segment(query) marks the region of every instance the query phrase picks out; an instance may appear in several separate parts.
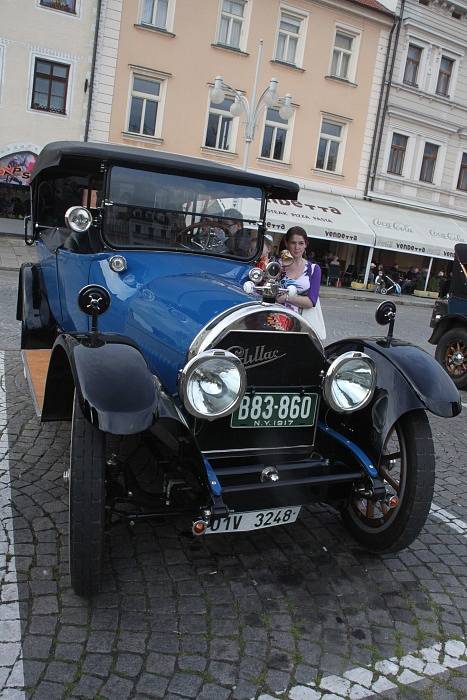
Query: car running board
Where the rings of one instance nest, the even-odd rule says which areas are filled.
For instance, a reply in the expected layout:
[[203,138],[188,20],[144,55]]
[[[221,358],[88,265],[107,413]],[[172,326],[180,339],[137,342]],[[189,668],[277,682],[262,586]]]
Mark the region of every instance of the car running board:
[[45,391],[45,387],[47,375],[51,354],[51,350],[45,349],[28,349],[21,352],[23,361],[24,375],[28,383],[31,395],[33,400],[36,413],[39,419],[41,418]]

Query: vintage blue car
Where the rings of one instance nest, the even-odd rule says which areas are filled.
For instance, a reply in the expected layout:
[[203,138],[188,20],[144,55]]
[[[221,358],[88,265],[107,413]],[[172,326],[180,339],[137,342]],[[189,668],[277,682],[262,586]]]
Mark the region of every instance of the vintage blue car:
[[446,370],[458,388],[463,389],[467,388],[467,244],[455,244],[455,256],[452,268],[452,277],[449,281],[446,295],[435,302],[430,324],[433,329],[429,342],[436,345],[435,357]]
[[378,308],[377,321],[390,327],[385,337],[347,339],[324,347],[304,317],[275,300],[284,291],[279,263],[272,261],[263,272],[254,266],[262,251],[268,198],[296,200],[299,188],[293,183],[166,153],[106,144],[59,142],[44,147],[33,172],[31,221],[26,222],[26,243],[36,245],[39,262],[22,266],[19,282],[18,309],[26,369],[42,421],[71,421],[70,465],[63,475],[69,486],[70,581],[77,594],[88,596],[99,590],[106,530],[121,521],[133,523],[163,516],[186,520],[195,536],[239,532],[294,523],[307,503],[326,502],[340,511],[346,527],[361,545],[373,552],[395,551],[407,546],[418,535],[430,510],[435,472],[433,443],[426,411],[450,418],[461,411],[458,391],[443,369],[424,351],[392,337],[396,306],[387,300]]

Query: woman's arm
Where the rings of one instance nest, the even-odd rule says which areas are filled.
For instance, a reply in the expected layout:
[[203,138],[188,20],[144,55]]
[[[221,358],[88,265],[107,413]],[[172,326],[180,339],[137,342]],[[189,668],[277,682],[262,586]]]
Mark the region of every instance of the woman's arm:
[[310,287],[308,291],[308,298],[311,302],[311,306],[315,306],[318,300],[320,288],[321,278],[321,269],[318,264],[314,264],[313,271],[311,273],[311,264],[309,264]]
[[294,296],[288,296],[284,295],[283,297],[278,297],[276,301],[279,303],[283,303],[286,301],[290,304],[302,308],[313,308],[313,303],[309,297],[307,293],[302,296],[298,294]]

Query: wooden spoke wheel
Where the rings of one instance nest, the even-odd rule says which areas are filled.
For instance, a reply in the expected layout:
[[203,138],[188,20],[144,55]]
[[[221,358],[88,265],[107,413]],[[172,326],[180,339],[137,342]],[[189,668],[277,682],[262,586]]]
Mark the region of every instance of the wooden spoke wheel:
[[369,498],[363,498],[353,492],[346,507],[342,513],[344,522],[354,538],[368,550],[376,552],[396,552],[408,546],[419,534],[425,522],[429,512],[433,495],[435,471],[434,450],[430,427],[425,412],[420,410],[406,414],[397,421],[390,432],[386,441],[378,468],[379,473],[385,484],[387,495],[384,501],[375,501]]
[[460,327],[454,327],[445,333],[439,340],[436,350],[436,358],[445,369],[458,388],[463,388],[467,387],[467,329]]

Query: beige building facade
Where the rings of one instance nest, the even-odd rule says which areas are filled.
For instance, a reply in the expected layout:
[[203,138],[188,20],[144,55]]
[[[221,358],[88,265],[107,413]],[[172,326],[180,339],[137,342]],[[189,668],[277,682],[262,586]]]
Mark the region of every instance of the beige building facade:
[[0,4],[0,232],[5,233],[21,233],[23,228],[23,217],[28,210],[28,181],[36,156],[45,144],[51,141],[65,139],[81,140],[85,137],[98,2],[83,0],[32,0],[26,3],[15,0],[3,0]]
[[[341,262],[342,281],[369,279],[372,261],[388,268],[398,263],[404,272],[412,265],[430,268],[436,259],[442,268],[452,259],[455,241],[467,241],[467,227],[447,216],[428,217],[399,207],[364,200],[371,154],[374,149],[376,120],[383,94],[383,77],[391,63],[387,45],[406,27],[375,0],[144,0],[103,0],[96,80],[96,98],[92,113],[90,139],[114,142],[194,156],[292,179],[300,184],[299,202],[272,201],[268,209],[268,229],[277,244],[285,231],[295,223],[304,227],[310,238],[310,246],[324,266],[328,254],[336,254]],[[278,82],[276,99],[260,99],[274,77]],[[257,124],[245,158],[247,122]],[[250,117],[259,99],[260,107],[254,120]]]
[[[222,76],[226,84],[239,91],[249,102],[251,110],[272,77],[278,79],[278,95],[290,94],[294,112],[290,119],[281,118],[280,102],[261,109],[256,122],[255,136],[248,152],[247,168],[297,179],[304,188],[359,197],[363,193],[389,33],[394,19],[377,1],[325,0],[165,0],[103,0],[96,80],[96,96],[92,111],[90,140],[108,141],[207,158],[241,167],[245,157],[245,113],[235,117],[230,110],[236,96],[226,88],[224,101],[214,104],[210,96],[215,77]],[[263,54],[258,62],[261,41]]]

